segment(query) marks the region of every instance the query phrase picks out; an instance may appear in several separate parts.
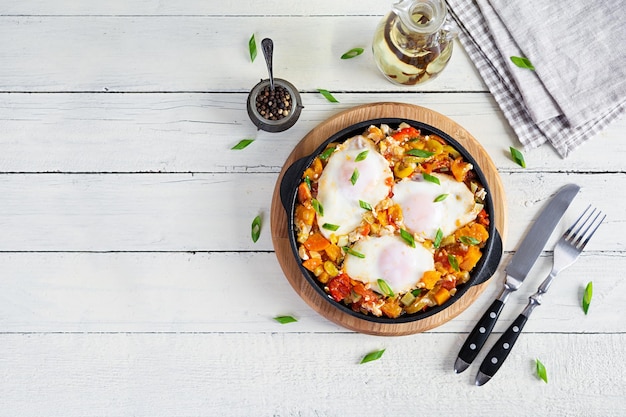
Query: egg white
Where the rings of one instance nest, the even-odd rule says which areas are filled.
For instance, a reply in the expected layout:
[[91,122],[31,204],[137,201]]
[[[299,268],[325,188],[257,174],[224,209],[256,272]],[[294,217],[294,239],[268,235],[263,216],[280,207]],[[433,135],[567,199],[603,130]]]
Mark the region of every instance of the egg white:
[[[389,195],[391,188],[387,179],[393,177],[388,161],[376,150],[372,142],[363,136],[356,136],[339,145],[328,161],[318,181],[318,190],[317,199],[323,207],[323,215],[318,214],[317,220],[321,233],[329,239],[332,233],[338,236],[347,234],[353,231],[361,222],[364,210],[360,205],[360,200],[368,203],[373,207]],[[322,226],[327,223],[338,226],[337,230],[327,230]],[[354,184],[350,181],[355,169],[358,170],[359,177]],[[369,151],[363,160],[356,162],[355,158],[364,151]]]
[[403,293],[415,288],[425,272],[434,269],[433,253],[418,243],[415,248],[409,246],[399,235],[384,235],[379,237],[370,236],[357,242],[352,249],[362,254],[363,258],[347,254],[344,263],[344,270],[351,278],[369,284],[373,290],[382,293],[377,281],[382,278],[396,294]]
[[[408,178],[396,184],[393,189],[393,199],[402,209],[404,225],[410,232],[427,239],[434,240],[438,230],[442,230],[444,236],[448,236],[460,227],[474,220],[480,210],[480,206],[476,205],[474,195],[465,184],[447,175],[441,174],[431,174],[440,180],[440,185],[426,180],[421,176],[410,179]],[[448,195],[441,201],[435,201],[438,196]]]

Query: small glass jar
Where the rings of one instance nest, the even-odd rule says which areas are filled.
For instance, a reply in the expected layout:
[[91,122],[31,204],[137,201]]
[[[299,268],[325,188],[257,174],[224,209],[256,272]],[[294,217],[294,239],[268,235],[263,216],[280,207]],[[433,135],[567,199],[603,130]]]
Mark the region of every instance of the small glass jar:
[[278,78],[274,78],[274,91],[271,90],[269,79],[263,80],[253,87],[248,97],[247,104],[247,111],[251,120],[259,129],[270,132],[279,132],[287,130],[295,124],[299,117],[303,107],[298,90],[288,81]]

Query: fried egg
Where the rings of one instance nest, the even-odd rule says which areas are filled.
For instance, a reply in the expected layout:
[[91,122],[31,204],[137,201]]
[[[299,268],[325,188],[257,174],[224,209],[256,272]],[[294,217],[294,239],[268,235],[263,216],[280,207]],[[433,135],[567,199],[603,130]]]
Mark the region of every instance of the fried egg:
[[434,269],[434,262],[433,253],[418,243],[415,248],[410,246],[398,235],[384,235],[379,237],[370,236],[357,242],[352,249],[362,255],[362,258],[347,253],[344,263],[344,270],[351,278],[365,283],[369,283],[372,289],[384,295],[384,292],[379,288],[378,280],[383,279],[395,294],[402,293],[415,288],[425,272]]
[[361,222],[365,210],[362,206],[361,201],[374,207],[379,202],[388,196],[393,182],[393,176],[388,162],[381,154],[377,152],[372,142],[363,136],[356,136],[339,145],[328,161],[318,181],[318,190],[317,199],[323,209],[323,214],[317,216],[318,225],[323,235],[328,239],[332,233],[338,236],[347,234],[355,229]]
[[393,199],[402,209],[405,227],[411,232],[426,239],[434,240],[439,228],[443,232],[443,236],[448,236],[459,228],[475,219],[482,206],[476,204],[474,195],[464,183],[456,181],[452,177],[442,174],[431,174],[439,180],[440,184],[429,181],[420,176],[410,179],[406,179],[395,184],[393,191]]

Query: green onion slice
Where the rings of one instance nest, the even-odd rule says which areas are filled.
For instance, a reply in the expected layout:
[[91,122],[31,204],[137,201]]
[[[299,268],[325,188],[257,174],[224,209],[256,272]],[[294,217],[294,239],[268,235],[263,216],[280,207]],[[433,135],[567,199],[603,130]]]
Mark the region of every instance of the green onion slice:
[[362,200],[359,200],[359,204],[362,209],[370,211],[373,210],[372,206],[368,203]]
[[524,57],[511,56],[510,58],[513,63],[517,66],[521,68],[532,70],[534,71],[535,69],[533,65],[530,61],[530,60]]
[[390,286],[388,284],[384,279],[378,279],[377,282],[380,289],[386,297],[394,297],[394,293]]
[[434,200],[434,202],[440,202],[444,200],[448,197],[448,194],[439,194]]
[[414,237],[413,235],[404,229],[400,229],[400,235],[405,242],[410,246],[414,248],[416,247]]
[[340,226],[338,225],[328,223],[324,223],[322,226],[322,228],[329,230],[334,231],[338,230]]
[[320,93],[330,102],[334,103],[338,103],[338,101],[328,90],[322,89],[318,89],[319,93]]
[[361,152],[356,156],[355,161],[355,162],[359,162],[365,159],[366,159],[367,156],[369,152],[369,150],[366,150]]
[[352,185],[355,185],[359,177],[359,172],[357,168],[355,168],[350,179]]
[[307,185],[309,189],[310,191],[312,187],[311,182],[311,181],[308,175],[306,177],[305,175],[304,181]]
[[356,47],[358,48],[354,48],[348,51],[341,56],[341,59],[350,59],[360,55],[364,52],[364,49],[362,48]]
[[591,281],[586,286],[582,300],[582,307],[585,314],[585,316],[588,312],[589,307],[592,299],[593,291],[593,285]]
[[344,246],[343,249],[346,253],[351,255],[362,259],[365,258],[365,255],[347,246]]
[[480,242],[481,241],[477,239],[469,236],[462,236],[461,235],[460,240],[463,244],[470,246],[471,245],[478,245]]
[[451,254],[448,254],[448,260],[453,269],[458,272],[459,271],[460,271],[459,267],[458,262],[455,256]]
[[281,324],[286,324],[295,322],[299,321],[297,319],[291,316],[276,316],[278,317],[274,317],[274,320]]
[[254,34],[253,33],[251,37],[249,40],[249,52],[251,60],[253,63],[257,55],[257,48]]
[[420,289],[415,289],[411,291],[411,293],[414,297],[418,297],[421,294],[422,290]]
[[517,164],[526,169],[526,165],[523,154],[520,151],[513,147],[510,147],[510,152],[513,159]]
[[537,376],[541,379],[546,383],[548,383],[547,372],[545,367],[543,363],[538,359],[536,359],[536,368]]
[[252,241],[256,243],[260,236],[261,228],[261,218],[258,214],[253,220],[251,227],[251,233]]
[[317,199],[313,198],[311,202],[314,209],[318,215],[323,216],[324,216],[324,210],[322,205]]
[[254,139],[244,139],[230,149],[233,150],[241,150],[245,148],[253,142],[254,142]]
[[437,177],[427,173],[423,173],[423,178],[427,181],[440,185],[440,181]]
[[405,154],[418,157],[427,158],[434,155],[434,152],[427,151],[419,149],[412,149],[406,152],[405,153]]
[[372,352],[371,352],[364,356],[361,361],[360,364],[362,364],[380,359],[385,351],[385,349],[384,349],[376,351]]
[[329,158],[336,149],[336,147],[329,147],[331,148],[327,148],[319,157],[321,160],[325,160]]
[[441,229],[439,228],[436,233],[435,239],[433,243],[433,245],[435,248],[439,248],[440,245],[443,238],[443,233]]

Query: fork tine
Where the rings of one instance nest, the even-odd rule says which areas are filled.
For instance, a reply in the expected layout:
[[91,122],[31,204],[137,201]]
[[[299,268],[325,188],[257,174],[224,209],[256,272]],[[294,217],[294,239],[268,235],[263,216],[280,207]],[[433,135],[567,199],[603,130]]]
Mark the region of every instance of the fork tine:
[[[592,205],[589,205],[582,214],[566,232],[563,237],[565,240],[569,241],[571,245],[581,252],[605,218],[605,214],[598,223],[598,220],[603,213],[595,208],[587,215],[587,214]],[[578,223],[584,218],[583,222],[578,227]],[[575,228],[577,229],[573,232],[571,231]]]
[[[581,249],[582,250],[596,231],[600,225],[605,219],[607,215],[603,215],[603,216],[591,231],[589,235],[587,237],[582,244]],[[598,218],[602,213],[603,212],[599,212],[596,216],[593,221],[585,231],[585,235],[587,232],[596,221]]]
[[[574,223],[574,224],[567,229],[563,236],[563,239],[570,240],[574,238],[575,238],[576,234],[579,232],[582,225],[573,233],[572,232],[574,229],[587,213],[591,207],[591,205],[589,205],[581,215]],[[583,224],[584,226],[584,221]]]

